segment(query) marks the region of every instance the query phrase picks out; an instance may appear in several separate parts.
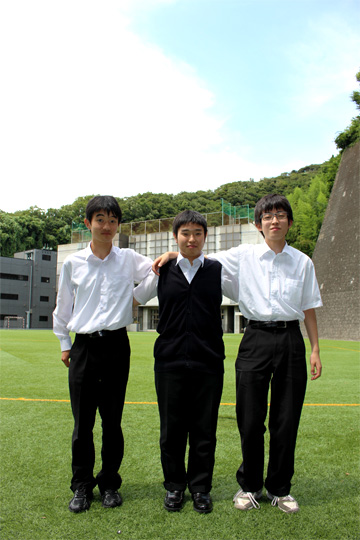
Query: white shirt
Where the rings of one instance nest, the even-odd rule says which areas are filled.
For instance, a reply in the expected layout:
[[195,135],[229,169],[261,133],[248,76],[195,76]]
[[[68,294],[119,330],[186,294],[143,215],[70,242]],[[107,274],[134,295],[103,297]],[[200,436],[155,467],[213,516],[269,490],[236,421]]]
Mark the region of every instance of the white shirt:
[[113,246],[108,256],[103,260],[93,255],[90,245],[85,249],[81,250],[65,259],[60,276],[57,306],[53,314],[53,328],[55,335],[59,338],[62,351],[71,349],[71,339],[68,332],[86,334],[101,330],[115,330],[124,327],[132,322],[133,283],[143,280],[151,270],[152,260],[130,249],[123,249]]
[[228,275],[232,275],[238,289],[238,300],[240,312],[248,319],[262,321],[281,321],[298,320],[303,321],[305,317],[304,310],[323,306],[313,264],[308,256],[296,249],[291,247],[286,244],[282,252],[278,254],[271,250],[267,243],[254,245],[250,244],[243,244],[225,251],[212,254],[208,256],[219,261]]
[[180,266],[181,269],[189,284],[191,283],[197,272],[200,267],[204,265],[204,254],[201,252],[200,256],[193,260],[193,264],[191,264],[189,260],[185,258],[179,253],[176,264]]
[[[158,276],[153,273],[147,276],[134,290],[134,298],[141,304],[145,304],[152,298],[156,296],[157,292]],[[178,255],[176,264],[179,265],[189,284],[190,284],[200,267],[204,265],[204,255],[202,252],[200,256],[193,260],[193,264],[191,265],[190,261],[179,253]],[[237,301],[237,288],[232,278],[222,271],[222,293],[236,301]]]

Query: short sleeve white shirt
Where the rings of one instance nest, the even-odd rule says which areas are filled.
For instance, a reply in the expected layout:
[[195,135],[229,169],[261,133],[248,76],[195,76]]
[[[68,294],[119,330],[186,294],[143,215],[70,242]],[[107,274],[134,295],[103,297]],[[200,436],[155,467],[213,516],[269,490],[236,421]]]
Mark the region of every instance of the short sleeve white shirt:
[[86,249],[78,251],[65,259],[60,276],[57,305],[53,315],[53,327],[55,335],[59,338],[62,350],[68,350],[72,347],[69,332],[85,334],[101,330],[115,330],[124,327],[132,322],[132,307],[134,282],[140,282],[151,272],[152,260],[130,249],[123,249],[113,246],[108,256],[102,260],[94,255],[89,244]]
[[267,243],[253,245],[249,244],[244,244],[228,250],[207,255],[211,258],[218,260],[227,274],[231,275],[237,289],[239,308],[241,312],[247,319],[263,321],[284,321],[296,320],[303,321],[305,317],[304,310],[323,306],[313,264],[310,258],[300,251],[285,244],[283,251],[278,254],[271,250]]

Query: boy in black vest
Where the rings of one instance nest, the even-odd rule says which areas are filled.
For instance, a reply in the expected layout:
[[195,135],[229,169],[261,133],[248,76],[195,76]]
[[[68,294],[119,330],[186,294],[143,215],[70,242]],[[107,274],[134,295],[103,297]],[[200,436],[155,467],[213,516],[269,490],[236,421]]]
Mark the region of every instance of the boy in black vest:
[[[205,259],[202,250],[207,234],[207,223],[202,215],[193,211],[184,211],[174,218],[173,234],[180,251],[178,257],[161,268],[160,278],[149,275],[134,291],[136,305],[145,303],[157,293],[159,301],[159,321],[157,329],[159,336],[154,346],[155,366],[155,380],[160,418],[160,437],[161,459],[165,479],[164,484],[167,491],[163,507],[169,511],[179,511],[183,506],[186,486],[192,494],[194,509],[202,514],[212,512],[212,502],[210,494],[215,457],[217,417],[223,385],[223,370],[224,350],[221,316],[222,286],[227,296],[233,296],[231,281],[222,284],[222,268],[220,263]],[[187,469],[185,465],[185,454],[188,437],[189,441],[189,453]]]

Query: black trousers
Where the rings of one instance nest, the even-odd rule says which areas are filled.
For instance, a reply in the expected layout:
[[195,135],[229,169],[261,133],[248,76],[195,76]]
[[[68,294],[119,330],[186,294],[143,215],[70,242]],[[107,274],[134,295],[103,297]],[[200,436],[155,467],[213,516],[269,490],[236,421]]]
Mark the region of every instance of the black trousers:
[[269,386],[271,390],[269,422],[270,441],[269,458],[265,483],[266,488],[272,495],[283,496],[290,493],[291,481],[294,471],[294,461],[297,433],[306,389],[307,377],[304,342],[299,327],[293,327],[285,329],[255,329],[248,325],[240,345],[236,365],[236,407],[237,419],[241,440],[243,461],[237,472],[237,480],[243,490],[252,492],[260,490],[264,483],[264,444],[265,422],[267,414]]
[[[105,337],[92,338],[87,335],[77,334],[71,352],[71,358],[69,372],[69,382],[71,405],[74,418],[74,427],[72,439],[72,473],[71,490],[82,488],[91,491],[97,483],[101,492],[107,489],[118,489],[121,484],[121,478],[118,472],[124,454],[124,441],[121,426],[121,422],[129,371],[130,353],[130,347],[126,328],[107,333]],[[102,423],[102,468],[95,480],[93,472],[95,459],[95,452],[93,438],[93,429],[98,408]]]
[[[179,490],[184,491],[188,485],[190,493],[209,493],[212,486],[212,478],[215,460],[216,436],[218,413],[223,385],[223,373],[214,374],[195,372],[188,368],[182,371],[155,372],[155,380],[160,418],[160,438],[161,460],[164,476],[164,487],[171,491]],[[186,447],[189,438],[189,448],[187,470],[185,464]]]

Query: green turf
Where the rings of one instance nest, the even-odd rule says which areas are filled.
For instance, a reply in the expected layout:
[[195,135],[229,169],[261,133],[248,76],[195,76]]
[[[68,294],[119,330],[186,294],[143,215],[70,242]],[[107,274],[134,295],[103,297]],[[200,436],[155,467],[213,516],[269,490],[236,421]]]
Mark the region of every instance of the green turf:
[[[1,422],[1,540],[8,540],[143,540],[328,540],[359,539],[359,342],[320,341],[324,375],[317,381],[309,381],[299,433],[292,493],[300,503],[300,513],[286,516],[264,499],[260,509],[244,513],[233,508],[232,498],[237,488],[235,472],[240,463],[241,454],[234,409],[235,393],[234,362],[240,338],[236,335],[226,335],[225,383],[219,417],[218,438],[212,495],[215,511],[205,516],[193,511],[189,495],[184,509],[180,513],[170,514],[162,508],[164,494],[158,444],[159,422],[154,388],[152,348],[156,335],[151,333],[130,333],[132,352],[131,370],[124,414],[125,456],[121,469],[123,506],[115,509],[103,509],[97,491],[89,512],[75,515],[68,511],[70,474],[72,418],[68,399],[67,370],[60,361],[59,343],[50,331],[0,330]],[[100,467],[100,421],[94,426],[97,454],[96,469]]]

